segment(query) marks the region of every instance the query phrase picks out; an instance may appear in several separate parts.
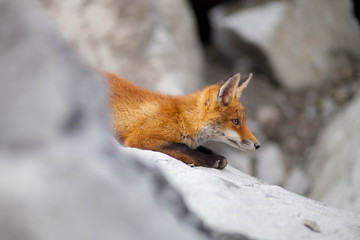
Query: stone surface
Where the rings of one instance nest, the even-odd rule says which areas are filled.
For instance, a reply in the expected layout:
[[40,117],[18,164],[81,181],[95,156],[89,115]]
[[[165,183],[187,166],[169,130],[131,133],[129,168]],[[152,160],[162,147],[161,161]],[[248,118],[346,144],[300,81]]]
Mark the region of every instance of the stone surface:
[[263,70],[271,77],[276,79],[285,87],[291,90],[299,90],[319,86],[329,79],[333,79],[346,69],[351,68],[354,60],[360,58],[360,34],[359,27],[353,15],[352,4],[350,0],[339,1],[333,0],[300,0],[298,1],[272,1],[260,4],[247,4],[251,6],[243,6],[238,10],[224,6],[216,7],[211,13],[212,22],[215,29],[214,40],[216,45],[228,56],[233,59],[246,56],[253,59],[253,68]]
[[100,1],[92,0],[65,0],[61,1],[53,0],[37,0],[55,20],[64,36],[69,40],[90,66],[113,72],[132,81],[139,85],[151,89],[173,94],[189,93],[203,85],[203,63],[202,54],[195,31],[194,22],[187,1],[183,0],[174,1],[162,0],[155,1],[137,0],[104,0]]
[[315,146],[310,159],[308,169],[309,174],[313,183],[311,190],[310,197],[315,199],[320,200],[337,207],[353,211],[360,213],[360,148],[360,93],[343,111],[341,111],[338,115],[324,130],[321,134]]
[[124,151],[139,157],[147,164],[159,167],[168,179],[181,193],[190,209],[203,219],[204,223],[223,232],[240,233],[251,239],[283,240],[312,239],[336,240],[340,239],[357,240],[360,235],[360,216],[354,213],[337,209],[287,191],[280,187],[266,184],[235,169],[228,165],[224,170],[211,169],[200,167],[190,167],[179,161],[161,153],[121,147]]
[[198,218],[189,212],[181,197],[157,170],[150,169],[136,159],[121,152],[114,146],[105,99],[105,89],[102,79],[80,63],[71,50],[53,29],[48,20],[39,9],[33,7],[30,1],[16,0],[0,0],[0,68],[2,75],[0,83],[0,239],[13,240],[36,240],[147,239],[208,239],[209,233]]

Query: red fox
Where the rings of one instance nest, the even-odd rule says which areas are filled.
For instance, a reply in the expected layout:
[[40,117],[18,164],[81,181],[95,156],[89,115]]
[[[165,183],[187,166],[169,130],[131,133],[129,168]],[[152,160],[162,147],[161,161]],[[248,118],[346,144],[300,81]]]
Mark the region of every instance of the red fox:
[[109,103],[112,116],[113,126],[116,136],[125,146],[161,152],[180,160],[189,165],[210,167],[222,169],[228,164],[226,158],[201,145],[210,140],[223,142],[244,151],[252,151],[259,148],[260,144],[256,138],[246,126],[244,108],[240,101],[241,95],[252,77],[252,73],[247,78],[240,79],[240,73],[235,74],[227,80],[206,87],[202,90],[185,96],[169,96],[147,90],[136,85],[111,73],[104,73],[109,86],[110,96]]

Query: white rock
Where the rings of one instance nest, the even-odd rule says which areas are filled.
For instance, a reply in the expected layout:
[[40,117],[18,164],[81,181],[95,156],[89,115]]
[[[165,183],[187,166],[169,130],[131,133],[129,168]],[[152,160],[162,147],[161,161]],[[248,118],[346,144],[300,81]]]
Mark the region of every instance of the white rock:
[[75,48],[92,67],[113,72],[142,86],[151,89],[173,94],[183,94],[199,89],[203,84],[203,62],[201,49],[195,32],[194,21],[187,2],[183,0],[174,1],[162,0],[153,1],[139,0],[106,0],[98,1],[76,0],[65,0],[61,1],[53,0],[37,0],[49,13],[53,17],[66,38],[73,44]]
[[[287,5],[282,2],[275,2],[277,1],[262,5],[255,8],[251,8],[244,11],[237,12],[232,14],[225,18],[221,24],[228,28],[234,29],[238,33],[239,33],[251,42],[264,47],[268,47],[269,42],[271,39],[273,34],[273,30],[282,20],[282,16],[287,9]],[[256,29],[253,27],[256,26]]]
[[206,224],[223,232],[240,233],[251,239],[283,240],[312,239],[336,240],[340,239],[357,240],[360,235],[360,217],[353,213],[329,207],[322,203],[311,200],[287,191],[280,187],[266,184],[235,169],[228,165],[224,170],[211,169],[200,167],[190,167],[185,164],[162,153],[126,148],[126,152],[137,156],[153,166],[158,166],[169,180],[182,194],[189,208],[203,219]]
[[308,169],[309,174],[313,183],[310,195],[310,197],[344,209],[351,210],[360,213],[360,176],[359,172],[360,158],[360,95],[358,95],[345,110],[339,113],[337,117],[329,124],[321,134],[315,146],[310,159]]
[[114,147],[108,117],[104,81],[80,62],[40,10],[31,5],[31,1],[23,0],[0,0],[0,50],[0,71],[2,75],[0,79],[0,224],[0,240],[26,239],[49,240],[92,240],[105,239],[110,240],[167,239],[207,239],[196,229],[200,222],[184,205],[180,196],[159,172],[147,168],[136,159],[132,159]]
[[254,65],[279,80],[282,85],[291,90],[298,90],[311,87],[319,86],[328,79],[332,79],[340,74],[343,68],[351,66],[351,58],[356,59],[360,57],[360,34],[359,27],[353,15],[352,4],[350,0],[337,1],[319,0],[315,1],[309,0],[299,0],[297,1],[273,1],[241,8],[237,12],[232,8],[227,9],[226,5],[217,7],[211,12],[212,23],[215,30],[214,36],[215,44],[227,55],[233,58],[246,56],[253,59]]

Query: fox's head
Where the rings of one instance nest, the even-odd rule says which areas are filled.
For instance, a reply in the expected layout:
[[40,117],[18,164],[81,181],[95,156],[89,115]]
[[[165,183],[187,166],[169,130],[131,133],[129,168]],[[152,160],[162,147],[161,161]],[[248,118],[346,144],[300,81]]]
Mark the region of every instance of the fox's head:
[[229,144],[229,145],[244,151],[252,151],[259,148],[260,144],[256,138],[246,126],[246,121],[243,104],[239,101],[243,91],[246,87],[252,77],[252,74],[245,78],[240,79],[240,74],[237,73],[225,81],[219,82],[218,84],[212,85],[205,90],[202,99],[202,103],[205,109],[202,114],[204,124],[200,130],[200,138],[206,141],[209,140],[220,141]]

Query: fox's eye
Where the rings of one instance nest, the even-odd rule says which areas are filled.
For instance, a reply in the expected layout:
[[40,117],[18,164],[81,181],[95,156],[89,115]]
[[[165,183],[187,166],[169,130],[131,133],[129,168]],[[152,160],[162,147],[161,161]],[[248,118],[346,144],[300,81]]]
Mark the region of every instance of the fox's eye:
[[232,119],[232,121],[235,125],[239,125],[240,124],[239,119]]

